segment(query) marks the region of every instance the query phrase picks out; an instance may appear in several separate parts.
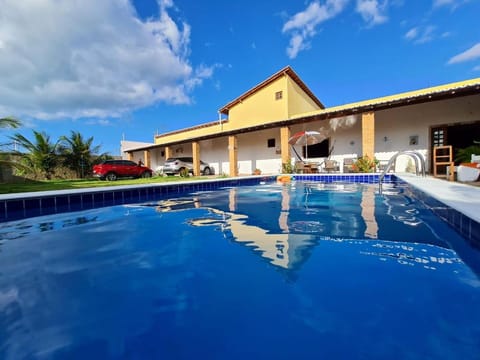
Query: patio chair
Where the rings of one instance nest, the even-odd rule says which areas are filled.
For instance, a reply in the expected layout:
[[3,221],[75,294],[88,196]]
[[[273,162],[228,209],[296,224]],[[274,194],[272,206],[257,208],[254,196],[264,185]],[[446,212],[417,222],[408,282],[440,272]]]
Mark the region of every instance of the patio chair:
[[353,171],[353,166],[356,160],[355,158],[345,158],[343,161],[343,172],[346,173],[352,173]]
[[336,160],[332,160],[328,159],[324,161],[324,171],[329,172],[334,172],[339,171],[339,166],[337,161]]
[[309,173],[318,173],[319,167],[319,165],[320,164],[311,162],[306,164]]
[[304,173],[305,171],[305,163],[302,161],[296,161],[295,164],[294,171],[297,173]]

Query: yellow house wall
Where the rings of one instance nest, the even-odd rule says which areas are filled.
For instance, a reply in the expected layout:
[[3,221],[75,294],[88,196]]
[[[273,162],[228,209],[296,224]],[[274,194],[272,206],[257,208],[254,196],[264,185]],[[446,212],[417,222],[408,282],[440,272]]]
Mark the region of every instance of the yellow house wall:
[[298,84],[290,78],[287,78],[287,84],[288,88],[287,95],[288,113],[288,117],[302,113],[318,110],[321,108],[298,86]]
[[186,141],[199,137],[207,135],[216,134],[220,134],[225,127],[226,123],[222,124],[220,122],[216,125],[208,126],[208,127],[189,130],[184,131],[173,134],[155,138],[154,143],[159,145],[164,144],[168,144],[173,142]]
[[[188,130],[174,134],[155,138],[155,144],[161,145],[174,142],[187,141],[198,137],[216,134],[220,134],[224,131],[236,130],[252,126],[275,122],[280,120],[287,119],[292,115],[318,110],[321,108],[289,77],[285,75],[281,77],[264,87],[260,89],[254,94],[233,106],[229,111],[228,122],[220,122],[216,125],[196,129]],[[275,95],[278,91],[282,91],[282,99],[276,100]]]
[[[283,76],[270,84],[260,89],[253,95],[234,105],[229,112],[229,117],[228,130],[234,130],[256,125],[260,124],[271,123],[282,119],[286,119],[288,115],[287,92],[287,76]],[[282,91],[283,98],[279,100],[275,100],[275,92]]]
[[[154,142],[159,145],[188,140],[203,136],[215,134],[220,134],[224,131],[237,130],[247,127],[269,123],[288,118],[288,109],[291,103],[299,112],[301,109],[312,110],[317,109],[314,103],[307,100],[308,96],[287,76],[283,76],[261,89],[241,102],[234,105],[229,111],[228,122],[219,123],[216,125],[203,128],[188,130],[174,134],[155,138]],[[275,101],[275,93],[282,90],[282,99]],[[293,95],[289,95],[289,91],[294,91]]]

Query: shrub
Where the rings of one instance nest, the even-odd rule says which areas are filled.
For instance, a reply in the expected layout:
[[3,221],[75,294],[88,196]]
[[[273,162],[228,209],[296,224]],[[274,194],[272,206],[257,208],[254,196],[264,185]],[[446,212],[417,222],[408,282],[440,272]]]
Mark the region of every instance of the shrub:
[[189,169],[185,168],[182,168],[179,173],[180,177],[188,177],[190,176]]
[[471,155],[480,155],[480,141],[474,141],[474,144],[465,148],[461,149],[457,149],[457,153],[455,159],[456,162],[461,163],[469,163],[471,160]]
[[282,166],[282,173],[289,174],[293,173],[294,172],[294,168],[291,163],[283,163]]
[[355,172],[363,173],[374,172],[379,162],[376,158],[372,159],[370,159],[366,154],[365,156],[358,158],[352,166],[352,170]]

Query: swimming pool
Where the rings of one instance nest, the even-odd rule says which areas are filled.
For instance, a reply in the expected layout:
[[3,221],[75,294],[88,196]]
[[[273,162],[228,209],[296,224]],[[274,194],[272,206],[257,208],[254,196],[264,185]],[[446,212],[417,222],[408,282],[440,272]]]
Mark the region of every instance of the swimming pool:
[[480,352],[480,256],[477,250],[411,196],[401,184],[384,187],[383,196],[379,196],[375,185],[342,183],[306,182],[227,187],[216,191],[194,191],[179,197],[37,217],[0,224],[0,358],[81,358],[116,359],[121,358],[204,359],[276,358],[397,359],[477,359]]

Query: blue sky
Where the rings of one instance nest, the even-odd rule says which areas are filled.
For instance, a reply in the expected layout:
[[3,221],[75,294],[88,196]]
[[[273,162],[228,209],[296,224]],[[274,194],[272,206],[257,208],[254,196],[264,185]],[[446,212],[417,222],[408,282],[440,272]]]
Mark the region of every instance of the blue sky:
[[[33,130],[44,131],[54,140],[73,131],[79,131],[86,137],[94,136],[94,142],[113,155],[119,155],[121,139],[152,142],[155,133],[162,133],[216,120],[218,109],[289,64],[327,107],[451,82],[480,77],[480,0],[362,0],[276,1],[160,0],[84,0],[80,1],[36,0],[0,0],[0,116],[13,116],[23,121],[24,126],[16,131],[30,138]],[[13,131],[1,129],[0,142],[5,144]]]

